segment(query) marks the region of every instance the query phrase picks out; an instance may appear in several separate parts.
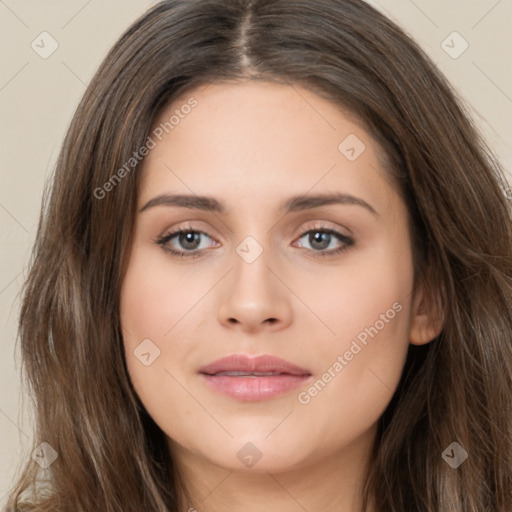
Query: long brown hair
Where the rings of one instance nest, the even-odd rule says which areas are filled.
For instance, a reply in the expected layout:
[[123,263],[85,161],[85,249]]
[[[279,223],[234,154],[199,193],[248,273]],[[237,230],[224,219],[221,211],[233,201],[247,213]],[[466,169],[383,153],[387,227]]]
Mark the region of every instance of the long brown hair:
[[[382,14],[361,0],[169,0],[158,4],[134,23],[112,48],[89,85],[73,119],[59,156],[52,185],[45,197],[29,275],[25,285],[19,325],[19,338],[27,380],[36,408],[37,428],[34,449],[45,441],[59,457],[44,471],[30,458],[10,496],[7,511],[102,512],[178,511],[178,478],[162,432],[150,418],[133,389],[126,369],[119,316],[119,294],[131,241],[140,165],[129,167],[106,193],[99,192],[146,142],[154,119],[164,105],[198,86],[215,81],[260,80],[303,86],[354,114],[382,146],[391,178],[407,203],[414,236],[416,278],[427,286],[430,307],[444,313],[442,334],[424,347],[411,346],[399,387],[381,419],[365,488],[365,504],[380,512],[510,512],[512,508],[512,250],[511,207],[505,196],[505,174],[481,137],[456,92],[414,41]],[[456,470],[447,465],[441,453],[455,441],[470,455]]]

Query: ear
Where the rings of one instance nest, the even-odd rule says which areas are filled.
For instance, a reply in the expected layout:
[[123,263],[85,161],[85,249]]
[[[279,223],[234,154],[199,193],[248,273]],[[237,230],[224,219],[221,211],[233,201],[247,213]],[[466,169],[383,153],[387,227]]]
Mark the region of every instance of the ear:
[[411,313],[411,319],[409,335],[409,340],[412,345],[423,345],[428,343],[435,339],[442,331],[444,319],[440,307],[435,307],[434,301],[427,299],[425,288],[422,283],[419,282],[413,293],[413,297]]

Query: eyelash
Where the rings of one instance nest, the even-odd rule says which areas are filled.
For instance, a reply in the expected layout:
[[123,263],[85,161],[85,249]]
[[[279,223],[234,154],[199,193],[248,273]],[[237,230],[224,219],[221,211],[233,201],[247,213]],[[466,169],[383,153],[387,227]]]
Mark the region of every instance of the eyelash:
[[[346,235],[325,226],[319,226],[305,231],[297,238],[300,239],[312,232],[320,232],[335,236],[340,241],[345,245],[333,250],[315,251],[311,249],[307,250],[313,252],[314,257],[323,257],[341,254],[355,244],[354,240]],[[203,231],[191,228],[183,228],[158,238],[153,242],[159,245],[173,256],[180,258],[194,258],[201,257],[205,249],[192,252],[178,251],[169,247],[167,244],[174,238],[180,234],[195,233],[207,236],[209,238],[213,238]]]

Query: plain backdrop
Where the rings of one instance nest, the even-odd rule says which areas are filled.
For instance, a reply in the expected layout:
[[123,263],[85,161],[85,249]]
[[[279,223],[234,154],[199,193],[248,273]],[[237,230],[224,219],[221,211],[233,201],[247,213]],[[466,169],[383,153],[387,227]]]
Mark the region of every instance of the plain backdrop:
[[[0,508],[23,460],[30,457],[33,422],[30,399],[23,394],[20,373],[20,359],[16,341],[20,288],[27,274],[30,251],[35,237],[44,183],[53,170],[61,143],[76,106],[93,74],[109,49],[129,24],[156,2],[148,0],[0,0],[0,170],[0,415]],[[457,89],[492,149],[510,174],[512,160],[512,71],[511,67],[512,41],[510,26],[512,2],[506,0],[372,0],[373,4],[401,26],[422,46]]]

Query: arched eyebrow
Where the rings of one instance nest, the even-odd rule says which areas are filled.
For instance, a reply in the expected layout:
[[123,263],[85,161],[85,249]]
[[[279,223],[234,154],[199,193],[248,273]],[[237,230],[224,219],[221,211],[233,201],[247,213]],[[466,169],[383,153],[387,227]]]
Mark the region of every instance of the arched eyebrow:
[[[341,193],[331,193],[327,194],[314,194],[316,195],[305,194],[293,196],[289,198],[283,203],[279,209],[280,213],[287,213],[296,212],[333,204],[350,205],[356,205],[364,208],[375,216],[380,217],[376,210],[368,203],[360,198],[349,194]],[[227,214],[225,204],[213,197],[182,194],[160,194],[149,200],[139,211],[139,214],[151,208],[162,205],[169,206],[173,206],[204,211],[221,214]]]
[[328,194],[321,194],[311,195],[307,194],[294,196],[290,198],[282,205],[280,209],[283,213],[296,212],[332,204],[353,205],[359,206],[364,208],[377,217],[381,217],[371,205],[361,198],[349,194],[341,193],[330,193]]

